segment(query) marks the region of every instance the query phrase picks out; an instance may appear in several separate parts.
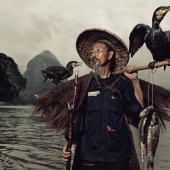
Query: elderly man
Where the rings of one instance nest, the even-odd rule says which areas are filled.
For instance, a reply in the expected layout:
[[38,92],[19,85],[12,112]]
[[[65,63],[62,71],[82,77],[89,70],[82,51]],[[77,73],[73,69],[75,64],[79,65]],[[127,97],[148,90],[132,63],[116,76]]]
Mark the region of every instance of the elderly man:
[[[138,79],[137,73],[129,73],[134,66],[126,66],[128,62],[129,58],[127,47],[119,37],[109,31],[97,28],[86,30],[81,33],[77,39],[76,47],[79,55],[86,65],[93,69],[95,71],[78,78],[76,113],[74,116],[74,143],[76,144],[76,148],[73,166],[72,170],[140,170],[139,162],[136,154],[132,134],[128,124],[137,126],[139,122],[139,113],[143,108],[143,93],[145,98],[154,103],[155,110],[161,118],[160,120],[163,126],[165,127],[164,120],[170,121],[169,109],[170,92],[158,86],[154,85],[154,101],[147,97],[148,87],[148,82]],[[73,102],[74,90],[74,80],[70,80],[46,92],[37,102],[33,110],[33,113],[40,113],[47,118],[50,127],[54,129],[57,133],[65,128],[66,140],[68,137],[68,125],[69,119],[68,112],[68,101],[71,105]],[[70,156],[70,152],[66,152],[64,146],[62,155],[63,161],[67,161],[68,157]],[[122,75],[116,74],[121,72],[125,72]]]
[[[136,72],[131,74],[127,73],[135,66],[126,66],[128,59],[127,49],[123,42],[115,35],[105,30],[97,29],[93,30],[87,30],[80,34],[77,40],[77,49],[80,56],[86,64],[94,70],[94,75],[91,79],[87,92],[86,97],[84,98],[79,110],[80,114],[80,119],[76,136],[76,145],[77,145],[75,157],[75,164],[73,165],[73,169],[78,170],[129,170],[129,160],[132,154],[132,148],[125,119],[125,113],[132,116],[138,116],[140,111],[143,110],[143,95]],[[113,71],[124,70],[124,75],[132,81],[133,87],[122,77],[113,73]],[[66,145],[63,149],[63,161],[67,161],[67,158],[71,155],[65,151]],[[79,161],[76,161],[78,157]]]

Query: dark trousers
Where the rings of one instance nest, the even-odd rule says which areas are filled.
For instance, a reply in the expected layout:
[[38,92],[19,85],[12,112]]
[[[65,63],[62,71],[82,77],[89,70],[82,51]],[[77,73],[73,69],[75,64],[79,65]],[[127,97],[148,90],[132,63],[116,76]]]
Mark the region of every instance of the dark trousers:
[[115,163],[98,162],[97,163],[86,161],[82,161],[80,169],[76,169],[79,170],[129,170],[129,160],[124,160],[126,161],[123,161]]

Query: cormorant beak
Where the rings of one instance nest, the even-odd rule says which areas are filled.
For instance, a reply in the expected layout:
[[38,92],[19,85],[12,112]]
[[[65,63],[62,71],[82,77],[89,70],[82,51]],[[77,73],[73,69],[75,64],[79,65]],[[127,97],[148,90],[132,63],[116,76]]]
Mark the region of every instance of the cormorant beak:
[[163,10],[165,14],[170,10],[170,6],[169,6],[164,10]]
[[75,66],[73,67],[82,66],[83,63],[82,62],[78,62],[73,65]]
[[162,20],[166,14],[170,9],[170,6],[166,7],[163,8],[165,9],[161,9],[156,12],[156,17],[158,20]]

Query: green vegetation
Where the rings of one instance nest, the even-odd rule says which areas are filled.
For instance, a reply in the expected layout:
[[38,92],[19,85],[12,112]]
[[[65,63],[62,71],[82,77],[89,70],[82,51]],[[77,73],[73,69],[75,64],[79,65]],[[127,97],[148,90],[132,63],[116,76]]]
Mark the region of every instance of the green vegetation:
[[0,53],[0,102],[9,102],[13,99],[18,96],[20,92],[24,90],[26,86],[26,78],[23,78],[19,71],[18,66],[11,57],[9,57],[4,54]]

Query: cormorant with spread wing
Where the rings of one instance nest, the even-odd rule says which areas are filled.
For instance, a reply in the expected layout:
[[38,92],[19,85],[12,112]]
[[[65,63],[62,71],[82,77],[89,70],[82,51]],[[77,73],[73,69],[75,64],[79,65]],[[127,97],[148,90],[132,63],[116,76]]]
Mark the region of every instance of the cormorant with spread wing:
[[[152,25],[151,29],[148,25],[140,24],[136,25],[130,34],[129,41],[130,39],[129,54],[131,54],[131,58],[137,52],[139,48],[143,46],[144,42],[152,54],[154,61],[149,63],[148,66],[149,68],[153,69],[156,62],[161,61],[168,60],[166,61],[170,62],[170,31],[163,32],[160,26],[160,23],[163,19],[166,14],[170,9],[170,6],[162,6],[158,8],[157,8],[154,12],[152,20]],[[165,71],[165,67],[166,67],[165,65],[164,69]]]
[[65,66],[67,67],[57,66],[53,66],[49,67],[44,70],[42,70],[42,75],[43,75],[45,79],[44,82],[48,79],[52,80],[52,84],[53,83],[57,85],[61,82],[60,81],[65,79],[68,78],[73,75],[73,69],[78,66],[82,66],[80,65],[83,63],[75,61],[71,61]]

